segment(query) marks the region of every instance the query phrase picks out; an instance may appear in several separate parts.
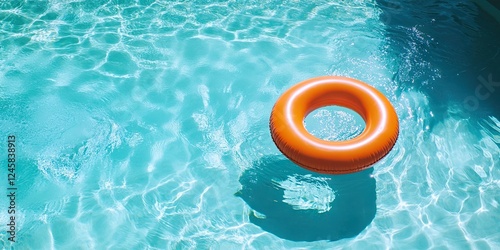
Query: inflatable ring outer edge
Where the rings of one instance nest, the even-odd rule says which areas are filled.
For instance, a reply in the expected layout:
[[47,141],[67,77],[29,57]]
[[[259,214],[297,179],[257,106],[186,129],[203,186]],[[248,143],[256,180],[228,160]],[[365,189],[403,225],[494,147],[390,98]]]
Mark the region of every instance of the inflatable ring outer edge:
[[[285,119],[280,119],[280,116],[284,116],[275,108],[282,97],[294,87],[287,90],[287,92],[283,93],[273,107],[269,123],[272,139],[280,151],[282,153],[293,162],[300,166],[315,172],[326,174],[345,174],[357,172],[367,169],[387,155],[392,150],[396,143],[399,136],[399,121],[394,108],[386,97],[372,86],[358,80],[350,78],[337,76],[325,76],[308,79],[293,86],[327,80],[335,84],[335,81],[351,81],[357,84],[361,83],[369,87],[369,92],[376,93],[376,98],[381,98],[387,113],[389,114],[387,128],[384,128],[384,134],[388,134],[388,137],[378,139],[386,141],[378,143],[379,147],[372,150],[369,157],[365,157],[363,161],[358,162],[355,155],[353,155],[352,165],[348,167],[343,166],[339,168],[333,167],[325,167],[325,165],[332,165],[326,162],[323,166],[318,167],[301,157],[301,149],[296,147],[289,147],[286,135],[283,135],[278,132],[280,126],[289,126]],[[346,144],[362,135],[359,135],[351,140],[341,142]],[[346,153],[333,150],[331,154],[342,153]],[[366,123],[364,115],[360,114]],[[303,120],[307,114],[300,118]],[[333,144],[338,142],[327,142]],[[356,95],[353,91],[351,94]]]

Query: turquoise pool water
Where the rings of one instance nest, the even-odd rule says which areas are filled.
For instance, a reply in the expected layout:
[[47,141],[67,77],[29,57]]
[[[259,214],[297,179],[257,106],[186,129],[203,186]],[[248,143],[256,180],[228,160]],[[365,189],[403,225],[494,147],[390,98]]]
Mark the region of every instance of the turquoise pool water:
[[[16,136],[16,243],[9,241],[8,184],[6,166],[0,172],[0,187],[5,193],[0,200],[0,242],[4,249],[439,249],[500,249],[500,182],[499,157],[500,131],[498,90],[474,94],[482,79],[492,82],[492,90],[500,77],[498,40],[480,38],[498,36],[498,26],[469,1],[414,6],[418,11],[396,2],[368,0],[344,1],[182,1],[123,0],[81,1],[66,0],[47,1],[0,1],[0,124],[2,165],[7,166],[7,135]],[[344,75],[365,81],[385,93],[395,107],[400,119],[400,137],[392,152],[371,169],[353,175],[327,176],[305,171],[285,159],[272,142],[268,129],[269,114],[277,97],[296,82],[320,75]],[[343,139],[358,133],[362,124],[351,114],[342,110],[322,110],[308,118],[308,129],[325,139]],[[485,29],[476,19],[489,23]]]

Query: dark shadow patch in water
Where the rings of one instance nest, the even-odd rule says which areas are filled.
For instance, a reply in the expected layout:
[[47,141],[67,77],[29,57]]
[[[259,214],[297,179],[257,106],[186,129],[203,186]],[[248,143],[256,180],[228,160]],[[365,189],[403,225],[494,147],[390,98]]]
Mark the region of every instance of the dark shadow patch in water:
[[376,0],[382,12],[379,19],[385,24],[389,52],[401,58],[395,70],[394,80],[404,88],[416,89],[425,93],[430,99],[430,104],[433,108],[436,118],[446,114],[450,104],[459,106],[464,113],[472,116],[483,117],[490,115],[500,117],[500,47],[497,43],[500,39],[500,24],[472,1],[466,0],[441,1],[429,0],[416,1]]
[[[246,170],[242,175],[239,180],[243,188],[234,195],[240,197],[254,210],[264,215],[266,218],[257,217],[254,213],[250,213],[250,221],[264,230],[281,238],[293,241],[310,241],[327,240],[334,241],[354,237],[363,231],[372,221],[376,213],[376,181],[371,176],[373,168],[356,173],[343,175],[331,175],[319,174],[303,169],[284,157],[278,156],[268,156],[262,158],[254,163],[252,168]],[[297,175],[302,176],[310,175],[314,177],[326,178],[327,185],[335,192],[335,198],[331,204],[331,210],[321,213],[314,209],[306,210],[296,210],[290,205],[284,202],[284,189],[276,185],[276,181],[280,182]]]

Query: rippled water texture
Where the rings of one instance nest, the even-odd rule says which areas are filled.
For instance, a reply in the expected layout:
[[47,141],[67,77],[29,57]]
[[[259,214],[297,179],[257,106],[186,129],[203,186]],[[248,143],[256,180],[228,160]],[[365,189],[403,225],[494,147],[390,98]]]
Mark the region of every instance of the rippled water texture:
[[[2,142],[8,134],[16,134],[18,152],[17,243],[7,241],[5,196],[1,199],[0,220],[2,225],[0,241],[3,248],[34,249],[383,249],[500,249],[500,174],[499,165],[500,123],[495,106],[499,91],[493,92],[474,109],[462,102],[481,82],[478,77],[500,79],[499,69],[470,73],[468,69],[484,69],[498,60],[498,46],[485,43],[475,49],[481,53],[466,52],[475,39],[492,35],[499,25],[490,22],[491,30],[484,30],[474,19],[490,20],[472,3],[461,1],[433,6],[423,19],[418,19],[410,7],[391,2],[370,0],[342,1],[165,1],[139,0],[57,1],[0,1],[0,129]],[[293,84],[318,75],[342,75],[360,79],[378,88],[394,105],[400,118],[401,134],[393,151],[371,169],[355,175],[323,176],[301,169],[282,156],[271,140],[268,127],[269,114],[276,98]],[[351,127],[354,118],[344,113],[319,112],[307,128],[326,139],[342,139],[360,132],[361,128]],[[0,188],[6,190],[6,176],[1,173]],[[434,30],[448,25],[446,34]],[[7,151],[3,142],[0,155]]]

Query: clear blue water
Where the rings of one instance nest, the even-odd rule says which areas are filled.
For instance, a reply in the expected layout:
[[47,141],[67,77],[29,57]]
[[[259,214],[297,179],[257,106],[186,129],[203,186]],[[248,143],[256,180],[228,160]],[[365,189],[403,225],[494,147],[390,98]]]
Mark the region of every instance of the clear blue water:
[[[468,0],[435,4],[430,1],[408,4],[382,0],[336,1],[155,1],[149,0],[127,1],[40,1],[0,1],[0,132],[3,142],[10,133],[17,137],[17,243],[7,241],[7,197],[0,198],[0,242],[4,249],[407,249],[500,249],[500,152],[499,89],[480,99],[474,92],[483,79],[500,80],[498,36],[498,24]],[[372,168],[353,175],[330,176],[316,174],[297,167],[281,155],[271,140],[267,123],[271,108],[281,93],[297,82],[320,75],[342,75],[360,79],[378,88],[391,100],[400,118],[400,137],[392,152]],[[310,117],[308,129],[324,139],[344,139],[359,132],[360,122],[349,112],[321,111]],[[5,169],[0,172],[0,189],[7,190],[7,179]],[[1,142],[2,164],[6,164],[7,145]],[[478,103],[465,103],[473,97]]]

